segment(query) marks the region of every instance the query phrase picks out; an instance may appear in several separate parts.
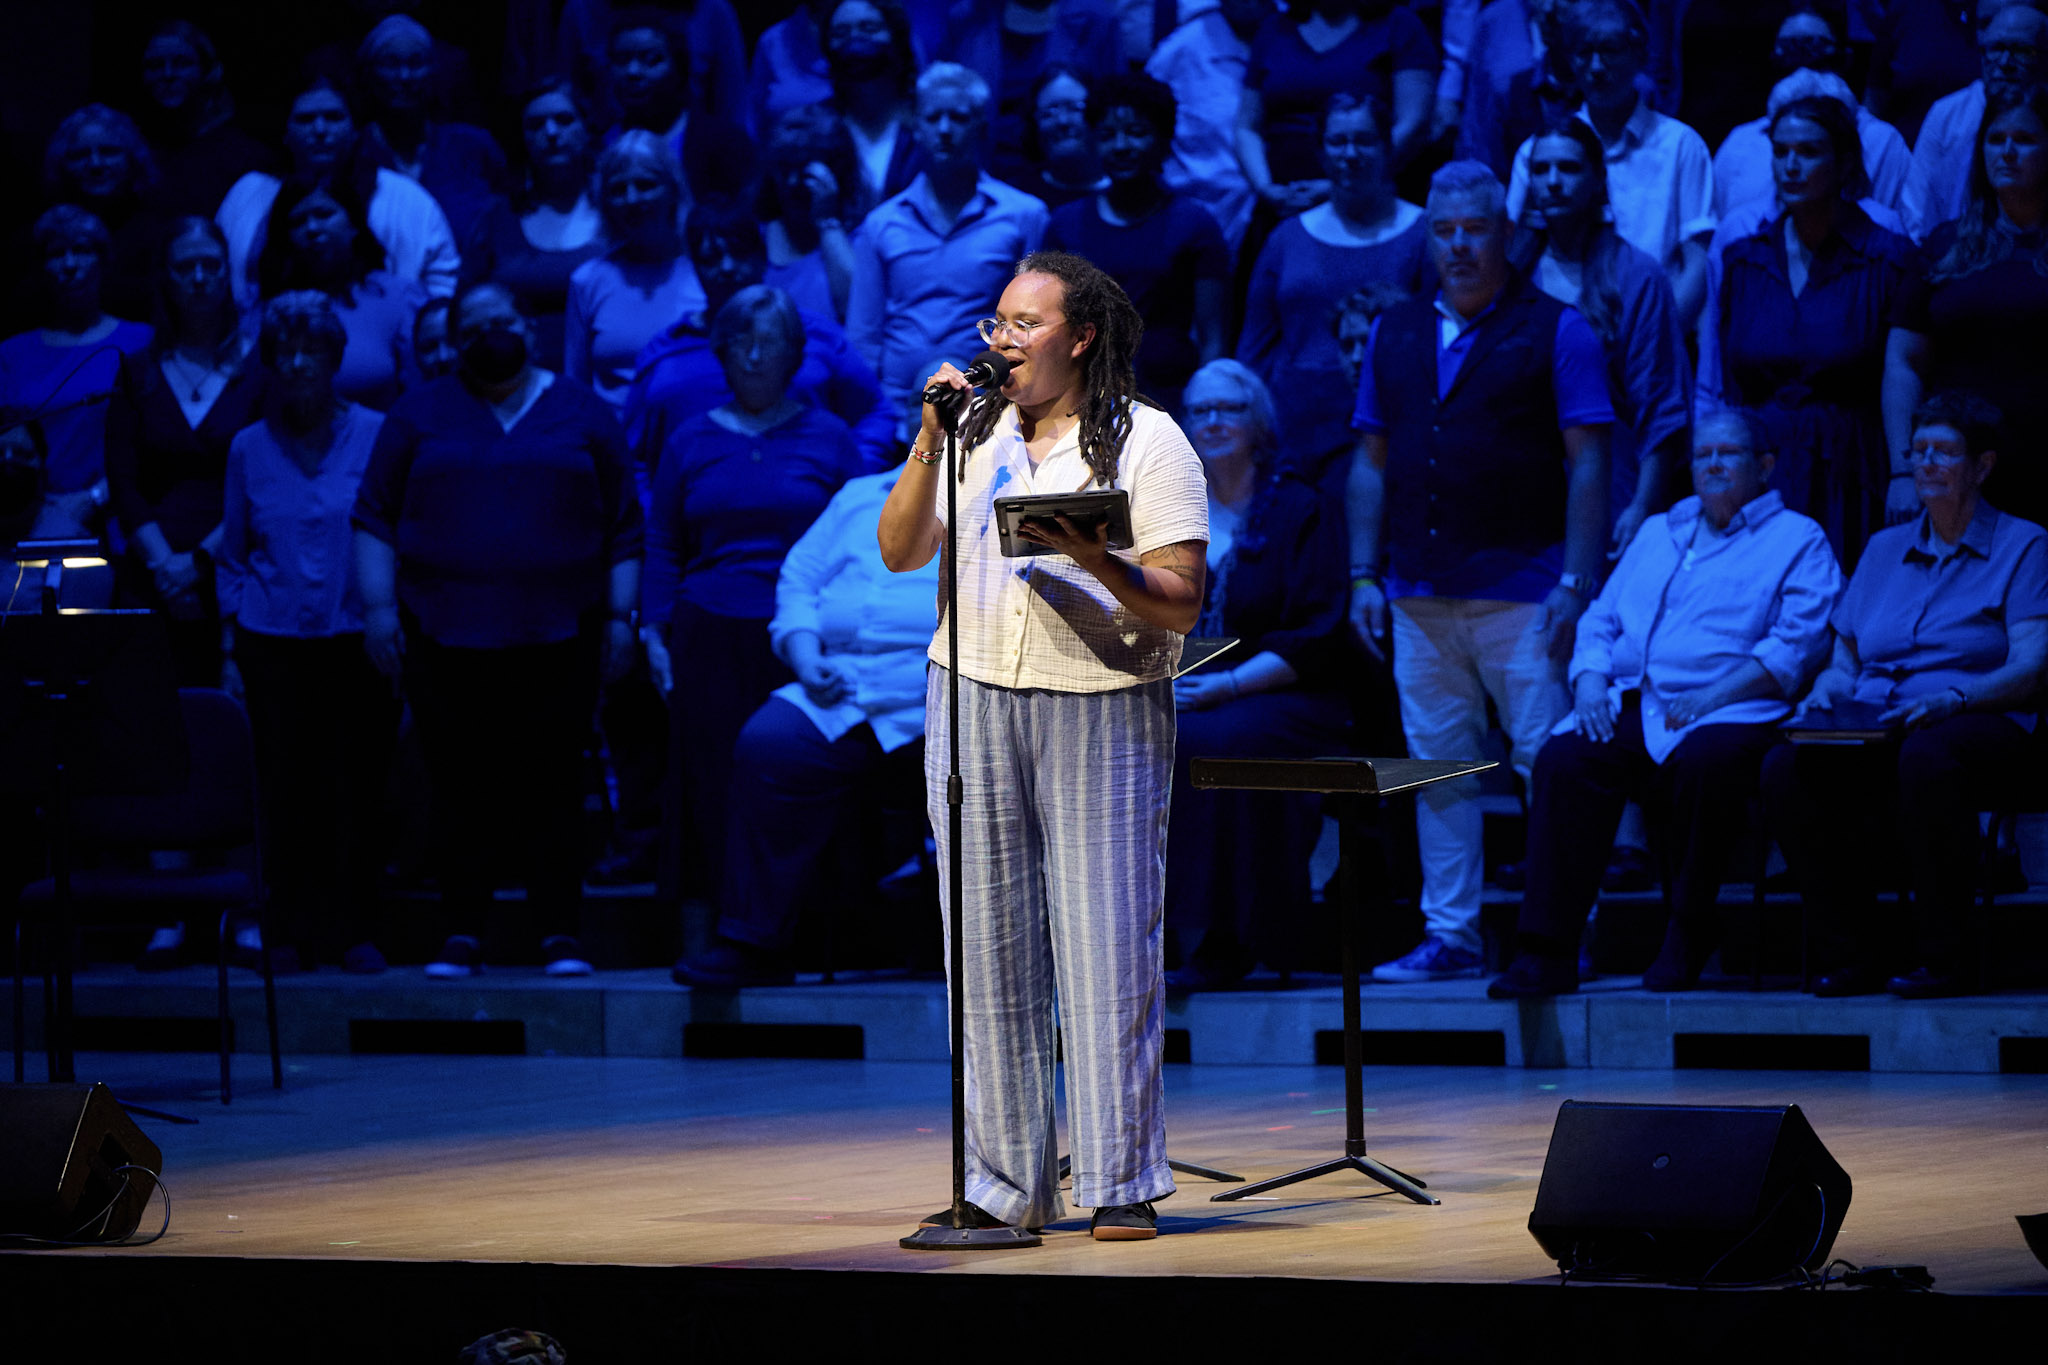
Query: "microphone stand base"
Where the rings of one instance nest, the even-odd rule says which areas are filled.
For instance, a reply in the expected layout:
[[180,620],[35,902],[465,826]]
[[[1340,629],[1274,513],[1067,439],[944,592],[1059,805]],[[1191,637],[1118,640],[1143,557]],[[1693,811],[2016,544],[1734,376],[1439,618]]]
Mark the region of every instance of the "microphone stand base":
[[941,1226],[920,1227],[915,1233],[899,1239],[899,1247],[912,1250],[942,1250],[961,1251],[992,1250],[1035,1247],[1042,1245],[1042,1236],[1019,1227],[960,1228]]

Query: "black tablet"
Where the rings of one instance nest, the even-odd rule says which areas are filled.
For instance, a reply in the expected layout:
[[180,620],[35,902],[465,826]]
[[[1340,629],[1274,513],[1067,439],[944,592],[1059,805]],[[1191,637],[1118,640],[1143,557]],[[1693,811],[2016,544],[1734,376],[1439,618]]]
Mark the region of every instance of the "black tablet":
[[1016,535],[1017,528],[1030,519],[1050,523],[1062,515],[1076,528],[1086,531],[1106,521],[1108,525],[1108,545],[1115,549],[1130,549],[1134,543],[1127,490],[1115,489],[1046,494],[996,497],[993,505],[1002,554],[1007,558],[1053,553],[1049,548]]

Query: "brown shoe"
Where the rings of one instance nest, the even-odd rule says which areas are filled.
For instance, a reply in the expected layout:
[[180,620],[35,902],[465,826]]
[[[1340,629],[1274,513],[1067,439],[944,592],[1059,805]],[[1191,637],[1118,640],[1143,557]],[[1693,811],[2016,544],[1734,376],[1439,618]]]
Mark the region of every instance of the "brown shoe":
[[1149,1201],[1134,1204],[1107,1206],[1096,1209],[1091,1222],[1091,1237],[1096,1241],[1149,1240],[1158,1236],[1156,1212]]

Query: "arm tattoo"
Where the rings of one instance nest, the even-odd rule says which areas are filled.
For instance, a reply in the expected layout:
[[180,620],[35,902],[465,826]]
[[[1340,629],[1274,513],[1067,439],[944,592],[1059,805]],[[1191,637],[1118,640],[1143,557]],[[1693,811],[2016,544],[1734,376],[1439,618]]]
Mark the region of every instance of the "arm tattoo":
[[1205,562],[1203,558],[1204,546],[1202,542],[1188,541],[1165,546],[1140,556],[1139,562],[1142,567],[1160,567],[1180,577],[1199,591],[1202,585]]

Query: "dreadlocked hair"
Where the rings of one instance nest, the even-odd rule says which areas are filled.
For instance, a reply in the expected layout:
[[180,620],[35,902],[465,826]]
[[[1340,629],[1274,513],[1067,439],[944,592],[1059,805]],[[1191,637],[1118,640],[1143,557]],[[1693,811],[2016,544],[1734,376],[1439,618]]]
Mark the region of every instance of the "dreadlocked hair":
[[[1077,433],[1080,450],[1098,485],[1109,486],[1116,479],[1119,455],[1131,429],[1133,403],[1157,406],[1136,392],[1134,360],[1143,331],[1143,322],[1120,284],[1084,257],[1061,251],[1037,251],[1021,259],[1013,274],[1041,273],[1057,279],[1062,286],[1061,310],[1067,332],[1077,337],[1093,326],[1095,337],[1079,358],[1084,394]],[[970,450],[988,437],[1010,401],[992,390],[973,406],[962,422],[958,439],[961,450]]]

